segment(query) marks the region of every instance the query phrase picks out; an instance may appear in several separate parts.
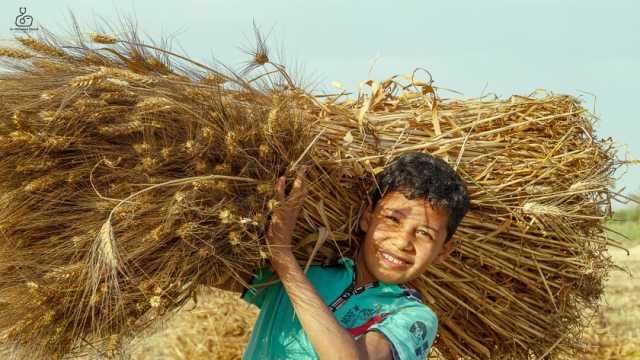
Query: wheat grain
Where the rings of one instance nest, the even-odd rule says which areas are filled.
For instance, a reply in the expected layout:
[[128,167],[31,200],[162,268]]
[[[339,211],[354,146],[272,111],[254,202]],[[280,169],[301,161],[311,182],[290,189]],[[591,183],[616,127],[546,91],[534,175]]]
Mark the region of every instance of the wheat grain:
[[89,35],[90,40],[96,43],[105,44],[114,44],[118,42],[118,39],[115,37],[110,35],[93,32],[92,31]]
[[44,55],[53,57],[57,58],[61,58],[66,57],[66,53],[58,48],[51,46],[43,41],[30,37],[17,37],[16,39],[19,43],[28,48],[36,52]]
[[8,48],[0,47],[0,57],[6,57],[18,59],[29,59],[29,58],[33,57],[33,55],[25,51],[17,49]]

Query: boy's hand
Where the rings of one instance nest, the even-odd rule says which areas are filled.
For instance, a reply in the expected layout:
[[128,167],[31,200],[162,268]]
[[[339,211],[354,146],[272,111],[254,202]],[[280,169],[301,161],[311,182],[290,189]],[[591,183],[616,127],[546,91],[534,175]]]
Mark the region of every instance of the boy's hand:
[[277,256],[282,255],[291,254],[291,240],[297,219],[307,193],[307,189],[304,185],[304,174],[307,167],[301,167],[297,172],[296,178],[289,196],[285,198],[285,177],[283,176],[278,179],[276,183],[276,199],[277,203],[273,210],[267,233],[267,241],[272,254]]

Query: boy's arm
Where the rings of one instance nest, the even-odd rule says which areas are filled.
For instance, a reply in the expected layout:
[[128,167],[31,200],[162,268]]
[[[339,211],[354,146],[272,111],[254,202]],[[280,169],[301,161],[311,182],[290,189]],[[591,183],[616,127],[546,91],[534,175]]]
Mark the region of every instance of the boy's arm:
[[274,209],[267,234],[271,255],[272,267],[279,277],[289,297],[297,316],[311,343],[321,359],[392,359],[391,346],[384,336],[376,332],[367,333],[356,341],[347,330],[342,327],[310,282],[298,264],[291,250],[291,241],[294,228],[306,194],[303,184],[304,168],[298,173],[289,197],[285,199],[284,192],[285,184],[284,177],[279,178],[276,187],[276,199],[278,204]]
[[296,314],[320,359],[392,359],[391,346],[387,339],[378,332],[368,332],[355,341],[350,333],[341,326],[331,311],[318,294],[296,261],[290,249],[284,249],[273,252],[272,266],[278,274],[294,308]]

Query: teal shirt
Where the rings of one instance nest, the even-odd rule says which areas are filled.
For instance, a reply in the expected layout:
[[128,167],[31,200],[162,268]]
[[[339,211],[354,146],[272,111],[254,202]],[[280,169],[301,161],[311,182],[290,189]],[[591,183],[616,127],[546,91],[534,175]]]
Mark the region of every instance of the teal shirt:
[[[392,345],[392,352],[396,360],[426,359],[437,332],[438,322],[435,313],[427,306],[421,302],[417,291],[399,285],[380,282],[371,283],[355,288],[355,270],[353,261],[345,256],[334,266],[311,266],[307,273],[307,277],[325,303],[332,310],[340,324],[356,339],[369,331],[377,331],[384,335]],[[251,338],[243,356],[246,360],[261,359],[318,359],[318,356],[295,314],[294,310],[287,294],[280,282],[262,287],[255,286],[266,282],[274,272],[267,269],[260,269],[251,281],[252,286],[241,295],[244,300],[260,308],[260,313],[254,326]]]

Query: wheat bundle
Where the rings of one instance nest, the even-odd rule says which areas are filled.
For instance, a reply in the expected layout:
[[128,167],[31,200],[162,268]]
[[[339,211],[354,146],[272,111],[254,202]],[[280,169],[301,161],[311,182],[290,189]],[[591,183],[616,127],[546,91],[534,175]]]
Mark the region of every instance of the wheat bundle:
[[19,353],[61,357],[93,350],[108,356],[117,355],[122,341],[196,295],[199,287],[252,271],[268,262],[269,254],[264,238],[274,195],[272,185],[277,177],[305,164],[309,190],[294,237],[295,253],[304,263],[333,261],[338,255],[352,254],[357,245],[356,224],[368,192],[375,188],[375,176],[395,155],[409,151],[425,151],[442,157],[454,165],[468,184],[473,206],[454,238],[459,244],[454,256],[413,283],[439,315],[441,326],[434,353],[446,358],[522,358],[574,352],[584,319],[580,311],[597,305],[609,261],[605,251],[608,241],[600,220],[607,214],[612,173],[616,164],[611,143],[594,137],[593,119],[574,97],[551,95],[499,99],[440,100],[432,83],[394,77],[380,83],[369,81],[370,92],[362,91],[356,100],[341,101],[341,96],[314,96],[297,85],[282,66],[270,60],[260,34],[252,60],[241,74],[210,68],[160,46],[144,44],[132,28],[120,37],[93,33],[89,43],[79,31],[75,42],[64,45],[49,32],[41,38],[20,37],[20,47],[0,48],[8,71],[0,77],[0,339]]

